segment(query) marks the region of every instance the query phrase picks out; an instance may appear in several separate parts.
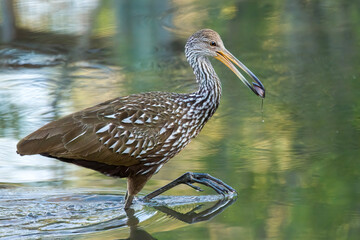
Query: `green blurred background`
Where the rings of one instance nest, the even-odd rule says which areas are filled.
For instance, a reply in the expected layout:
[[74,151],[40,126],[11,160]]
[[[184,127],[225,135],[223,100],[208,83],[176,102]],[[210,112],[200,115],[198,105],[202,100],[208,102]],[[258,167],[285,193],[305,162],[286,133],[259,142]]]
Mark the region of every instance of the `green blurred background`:
[[[186,0],[160,1],[132,0],[110,1],[28,1],[2,1],[0,60],[0,181],[0,189],[14,188],[29,189],[36,187],[63,189],[126,190],[125,180],[109,178],[89,170],[38,156],[20,157],[14,152],[17,141],[44,124],[67,114],[117,96],[146,91],[163,91],[188,92],[196,90],[193,74],[185,59],[183,52],[185,42],[192,33],[202,28],[212,28],[220,34],[227,48],[260,78],[267,91],[262,115],[261,102],[236,77],[233,73],[219,62],[212,61],[223,84],[223,95],[219,109],[200,134],[182,152],[163,167],[144,188],[143,195],[165,184],[187,171],[210,173],[234,187],[239,193],[238,200],[223,212],[209,221],[193,224],[186,224],[163,216],[163,220],[142,225],[143,229],[157,239],[357,239],[360,234],[360,92],[360,3],[356,0],[277,0],[271,1],[249,0]],[[103,231],[75,236],[81,238],[119,238],[114,231]],[[185,186],[169,191],[168,195],[197,195],[192,189]],[[16,227],[12,228],[5,224],[0,202],[0,233],[7,237],[10,227],[16,236]]]

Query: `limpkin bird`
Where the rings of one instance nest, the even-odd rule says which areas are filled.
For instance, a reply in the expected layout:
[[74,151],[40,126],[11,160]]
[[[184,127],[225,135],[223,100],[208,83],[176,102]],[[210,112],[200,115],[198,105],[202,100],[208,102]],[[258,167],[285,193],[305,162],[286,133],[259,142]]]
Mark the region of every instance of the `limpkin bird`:
[[[185,46],[185,55],[194,72],[199,87],[196,92],[183,94],[163,92],[150,92],[115,98],[51,122],[22,139],[17,145],[17,152],[22,155],[39,154],[92,169],[113,177],[127,178],[127,190],[124,209],[129,209],[135,195],[143,188],[146,183],[165,163],[179,152],[195,137],[218,108],[221,94],[221,83],[208,58],[213,57],[221,61],[235,73],[245,85],[251,89],[255,94],[263,98],[265,97],[265,90],[258,78],[226,49],[218,33],[209,29],[203,29],[190,36]],[[220,180],[206,174],[188,172],[167,185],[145,196],[146,201],[179,184],[186,184],[198,190],[202,190],[197,186],[192,183],[199,183],[212,188],[219,194],[225,194],[235,193],[235,190]],[[254,81],[251,85],[231,62],[235,64],[250,76]]]

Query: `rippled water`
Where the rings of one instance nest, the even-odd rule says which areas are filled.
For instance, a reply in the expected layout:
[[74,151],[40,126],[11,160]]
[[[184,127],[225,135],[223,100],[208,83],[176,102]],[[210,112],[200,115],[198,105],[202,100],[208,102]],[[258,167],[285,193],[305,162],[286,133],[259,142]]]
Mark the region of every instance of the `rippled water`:
[[[8,188],[2,190],[2,195],[0,198],[0,228],[0,235],[6,239],[15,236],[24,238],[53,237],[73,237],[80,234],[85,234],[89,237],[96,233],[104,231],[111,232],[116,232],[117,237],[124,237],[129,234],[127,228],[136,228],[129,231],[132,233],[138,231],[147,232],[138,225],[141,224],[146,224],[147,228],[151,228],[156,224],[166,224],[168,217],[188,223],[203,221],[209,219],[223,210],[234,202],[231,200],[225,200],[218,196],[211,195],[203,196],[161,197],[156,200],[149,203],[145,203],[139,200],[135,201],[131,210],[125,212],[123,208],[124,204],[123,192],[119,192],[115,195],[103,192],[95,193],[93,190],[87,191],[83,189],[61,191],[48,188],[32,188],[31,190],[23,188],[9,186]],[[202,216],[195,216],[194,212],[195,210],[199,212],[206,211]]]
[[[352,239],[357,239],[360,232],[360,173],[359,169],[360,141],[360,24],[360,8],[357,1],[212,1],[69,1],[50,2],[34,1],[18,1],[14,6],[18,39],[0,46],[0,238],[11,239],[67,238],[76,239]],[[126,185],[126,180],[109,178],[93,171],[40,156],[21,157],[15,153],[18,140],[50,121],[113,97],[148,91],[190,92],[197,88],[192,73],[184,57],[183,50],[187,37],[200,28],[211,28],[219,32],[227,48],[260,78],[267,90],[262,116],[261,101],[244,86],[229,69],[214,60],[213,64],[223,84],[222,100],[219,109],[197,138],[148,182],[135,204],[133,211],[125,212],[122,208]],[[155,189],[164,185],[187,171],[206,172],[223,180],[238,191],[238,199],[224,200],[206,188],[204,193],[198,193],[187,186],[180,186],[150,203],[142,202],[141,197]],[[2,24],[7,15],[2,13]]]

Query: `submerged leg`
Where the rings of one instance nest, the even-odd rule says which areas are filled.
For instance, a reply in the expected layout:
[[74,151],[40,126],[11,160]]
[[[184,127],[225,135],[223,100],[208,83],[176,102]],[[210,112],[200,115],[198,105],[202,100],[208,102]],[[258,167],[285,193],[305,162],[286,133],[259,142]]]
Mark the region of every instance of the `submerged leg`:
[[229,194],[233,194],[236,193],[235,189],[234,189],[222,181],[208,174],[204,173],[196,173],[188,172],[166,185],[152,192],[144,197],[144,200],[147,201],[153,198],[174,187],[180,184],[185,184],[193,188],[198,191],[202,191],[202,189],[191,184],[196,183],[202,184],[209,187],[213,189],[219,194],[225,195]]

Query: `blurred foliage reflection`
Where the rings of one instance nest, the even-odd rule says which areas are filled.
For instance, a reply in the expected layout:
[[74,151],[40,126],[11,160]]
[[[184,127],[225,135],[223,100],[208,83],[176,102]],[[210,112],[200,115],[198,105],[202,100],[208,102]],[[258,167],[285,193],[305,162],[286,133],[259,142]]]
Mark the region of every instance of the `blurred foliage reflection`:
[[[0,46],[0,182],[36,186],[40,183],[49,186],[125,190],[124,180],[111,179],[91,171],[41,157],[21,158],[15,154],[16,141],[51,120],[116,96],[146,91],[165,91],[188,92],[196,89],[191,70],[183,55],[183,47],[189,35],[200,28],[211,28],[219,32],[228,49],[251,69],[264,83],[268,95],[264,102],[263,122],[259,99],[254,97],[231,72],[220,63],[213,63],[223,83],[223,95],[220,107],[198,138],[162,169],[145,188],[143,192],[148,192],[168,182],[186,171],[207,172],[227,182],[239,192],[238,200],[224,212],[208,222],[185,226],[181,223],[166,227],[166,221],[159,222],[159,226],[144,229],[159,239],[357,239],[360,232],[360,170],[359,166],[360,122],[360,7],[358,0],[256,1],[245,0],[157,1],[136,0],[112,1],[66,1],[46,2],[45,1],[2,1],[2,9],[7,2],[13,7],[14,16],[3,10],[1,14],[1,23],[4,28],[14,17],[16,37]],[[167,193],[172,195],[197,194],[185,186]],[[4,42],[8,30],[3,28],[2,36]],[[106,230],[95,235],[107,237]]]

